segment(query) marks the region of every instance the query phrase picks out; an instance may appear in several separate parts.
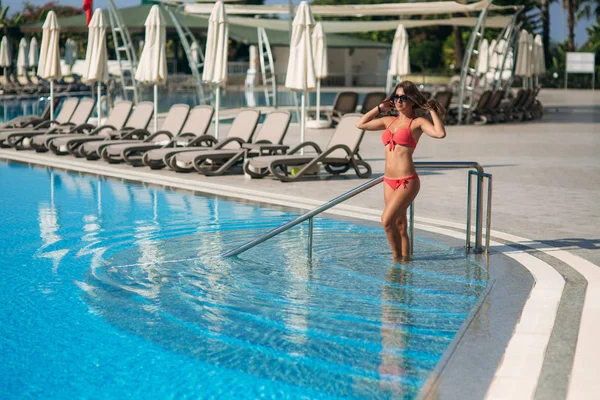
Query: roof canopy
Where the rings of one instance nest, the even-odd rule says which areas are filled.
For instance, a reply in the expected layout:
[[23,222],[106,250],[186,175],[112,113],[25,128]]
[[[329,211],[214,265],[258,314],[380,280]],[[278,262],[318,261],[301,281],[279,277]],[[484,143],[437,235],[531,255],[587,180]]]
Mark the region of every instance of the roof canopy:
[[[458,26],[471,27],[475,26],[477,22],[477,18],[471,17],[459,17],[457,18],[416,20],[406,19],[401,20],[369,21],[321,21],[324,30],[327,34],[336,33],[349,33],[373,31],[395,30],[400,23],[407,29],[430,26]],[[228,17],[229,24],[255,28],[264,27],[272,30],[285,31],[289,31],[289,23],[287,20],[273,19],[263,19],[240,17]],[[496,16],[487,18],[485,22],[486,28],[503,28],[508,24],[511,18],[510,16]],[[207,20],[209,16],[199,15],[195,17]]]
[[[132,34],[144,32],[144,24],[150,10],[150,4],[119,9],[124,23]],[[334,35],[328,35],[328,47],[333,48],[391,48],[390,44],[358,38],[347,35]],[[245,44],[258,44],[258,35],[255,27],[235,24],[230,21],[229,34],[232,39]],[[88,33],[86,22],[85,13],[76,16],[62,17],[58,19],[61,29],[61,33],[72,32]],[[179,20],[199,36],[198,33],[207,31],[208,26],[208,17],[202,18],[182,14],[177,11]],[[272,30],[269,26],[266,30],[271,46],[289,46],[289,34],[282,35],[280,31]],[[43,21],[19,26],[20,32],[41,32]],[[170,17],[165,14],[164,16],[168,32],[175,33],[175,28]],[[105,20],[108,20],[108,12],[103,9]],[[288,31],[288,22],[284,19],[285,30]],[[272,22],[280,20],[267,20]]]
[[[356,17],[371,16],[390,16],[427,15],[461,13],[475,12],[483,10],[492,0],[481,0],[470,4],[463,4],[453,1],[395,3],[373,4],[326,6],[311,5],[312,14],[316,16]],[[289,5],[270,5],[266,6],[227,4],[225,8],[228,15],[274,15],[289,14]],[[212,10],[212,4],[190,4],[184,2],[185,12],[191,14],[210,14]],[[509,9],[516,10],[516,6],[502,6],[490,5],[489,10],[504,10]],[[175,0],[161,0],[165,3],[181,3]]]

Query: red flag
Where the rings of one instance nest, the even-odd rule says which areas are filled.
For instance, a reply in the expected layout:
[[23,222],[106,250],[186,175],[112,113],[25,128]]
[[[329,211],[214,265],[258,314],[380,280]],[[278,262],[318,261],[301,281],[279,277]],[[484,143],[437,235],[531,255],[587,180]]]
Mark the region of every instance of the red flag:
[[85,11],[86,15],[86,25],[89,25],[90,21],[92,17],[93,0],[83,0],[83,10]]

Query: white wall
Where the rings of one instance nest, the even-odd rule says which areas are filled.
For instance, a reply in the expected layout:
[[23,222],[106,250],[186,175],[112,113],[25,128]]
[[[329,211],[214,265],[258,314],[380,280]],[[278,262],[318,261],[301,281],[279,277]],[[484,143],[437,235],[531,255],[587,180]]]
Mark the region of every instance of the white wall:
[[[385,85],[385,77],[388,68],[390,49],[368,48],[364,48],[354,49],[351,56],[349,48],[328,48],[328,67],[330,76],[338,76],[342,77],[349,73],[353,75],[354,82],[359,85],[371,85],[375,83],[376,77],[381,77],[381,84]],[[275,67],[275,71],[278,77],[285,76],[287,69],[287,63],[289,56],[289,48],[285,47],[273,47],[273,52]],[[350,67],[348,64],[349,59],[351,63]],[[342,85],[345,80],[341,79]]]

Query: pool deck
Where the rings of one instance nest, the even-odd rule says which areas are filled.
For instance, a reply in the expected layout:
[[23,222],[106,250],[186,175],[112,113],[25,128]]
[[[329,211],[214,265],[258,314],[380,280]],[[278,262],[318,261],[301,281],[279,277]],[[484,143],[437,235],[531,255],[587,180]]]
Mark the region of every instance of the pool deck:
[[[519,321],[506,321],[516,328],[485,392],[488,399],[578,399],[595,398],[600,391],[600,346],[597,341],[597,333],[600,329],[600,126],[600,92],[569,90],[542,90],[540,98],[546,109],[543,119],[537,122],[476,126],[449,126],[444,141],[423,137],[415,153],[415,161],[477,161],[493,176],[492,252],[509,257],[529,271],[535,282],[524,304]],[[242,175],[204,177],[197,174],[185,174],[78,160],[74,158],[1,149],[0,159],[8,159],[157,184],[187,190],[225,195],[266,203],[311,208],[337,196],[365,182],[349,172],[342,176],[283,183],[272,179],[252,180]],[[466,170],[421,170],[422,188],[415,204],[417,228],[444,235],[464,238],[466,203]],[[377,221],[383,205],[381,188],[375,188],[353,198],[333,211],[338,214]],[[361,156],[372,165],[375,177],[383,174],[384,155],[379,132],[367,132],[360,149]],[[422,398],[477,398],[465,390],[444,388],[444,383],[438,382],[422,394]],[[306,139],[325,146],[333,130],[307,130]],[[299,142],[299,126],[292,125],[284,143],[293,145]]]

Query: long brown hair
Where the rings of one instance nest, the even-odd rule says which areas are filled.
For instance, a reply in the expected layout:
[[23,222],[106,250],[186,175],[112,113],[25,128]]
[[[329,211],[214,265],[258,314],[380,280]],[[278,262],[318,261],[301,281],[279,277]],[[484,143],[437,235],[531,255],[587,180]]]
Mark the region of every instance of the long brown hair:
[[446,112],[445,108],[436,100],[432,99],[427,100],[420,91],[414,83],[410,81],[403,81],[398,83],[388,97],[383,101],[391,101],[396,92],[399,88],[403,89],[405,95],[409,97],[414,103],[414,108],[422,108],[426,110],[433,110],[437,113],[441,120],[445,120],[444,119]]

